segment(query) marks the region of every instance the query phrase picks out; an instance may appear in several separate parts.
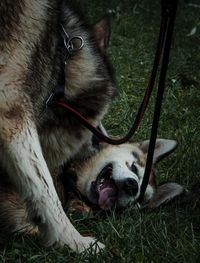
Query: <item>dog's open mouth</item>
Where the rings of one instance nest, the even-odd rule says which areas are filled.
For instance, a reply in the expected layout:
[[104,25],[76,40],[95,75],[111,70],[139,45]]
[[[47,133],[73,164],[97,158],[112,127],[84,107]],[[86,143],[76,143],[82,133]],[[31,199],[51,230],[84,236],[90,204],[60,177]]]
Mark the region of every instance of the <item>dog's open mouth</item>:
[[109,164],[103,168],[97,177],[96,182],[95,180],[92,184],[92,186],[96,193],[98,197],[98,204],[102,210],[111,210],[114,205],[117,199],[118,193],[118,189],[113,179],[112,178],[112,166],[113,165]]

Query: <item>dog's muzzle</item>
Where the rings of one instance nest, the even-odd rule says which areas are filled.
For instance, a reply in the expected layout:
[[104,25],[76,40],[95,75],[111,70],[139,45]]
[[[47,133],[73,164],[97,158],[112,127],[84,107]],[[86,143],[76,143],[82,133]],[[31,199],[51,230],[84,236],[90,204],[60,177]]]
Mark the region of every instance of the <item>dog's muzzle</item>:
[[138,184],[136,180],[132,178],[127,178],[123,180],[122,183],[122,188],[125,192],[127,195],[134,196],[138,193]]
[[138,183],[135,179],[128,177],[122,180],[115,181],[112,174],[113,170],[112,164],[108,164],[108,165],[104,167],[98,175],[96,180],[92,182],[91,186],[91,190],[100,208],[104,210],[111,210],[118,201],[123,195],[123,197],[127,196],[127,198],[131,196],[133,197],[137,195],[139,189],[138,184]]

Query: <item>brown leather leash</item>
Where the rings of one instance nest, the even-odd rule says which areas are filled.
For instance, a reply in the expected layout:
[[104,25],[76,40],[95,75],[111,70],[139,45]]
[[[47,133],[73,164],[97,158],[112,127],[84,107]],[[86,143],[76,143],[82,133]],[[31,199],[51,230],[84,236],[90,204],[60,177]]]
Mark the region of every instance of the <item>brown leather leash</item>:
[[[124,137],[118,139],[114,139],[109,137],[105,135],[97,128],[90,123],[81,113],[77,111],[68,104],[64,99],[62,95],[60,100],[60,96],[56,96],[56,92],[51,94],[46,102],[47,107],[51,102],[59,107],[64,109],[78,120],[83,125],[88,129],[100,140],[110,144],[117,145],[124,143],[130,140],[139,126],[143,117],[151,96],[160,62],[162,56],[162,60],[160,70],[160,74],[155,105],[149,146],[146,165],[145,170],[143,181],[141,186],[140,195],[137,201],[140,203],[143,201],[145,191],[149,181],[149,178],[152,167],[153,156],[154,152],[157,135],[158,126],[160,117],[162,103],[165,86],[166,75],[168,66],[171,44],[175,21],[178,0],[161,0],[161,22],[159,35],[157,45],[153,66],[149,81],[141,104],[139,110],[133,123],[131,127],[127,133]],[[68,35],[66,36],[70,39],[64,40],[66,45],[67,42],[69,47],[74,45]],[[81,49],[84,45],[83,40],[81,37]],[[80,38],[79,36],[74,38]]]

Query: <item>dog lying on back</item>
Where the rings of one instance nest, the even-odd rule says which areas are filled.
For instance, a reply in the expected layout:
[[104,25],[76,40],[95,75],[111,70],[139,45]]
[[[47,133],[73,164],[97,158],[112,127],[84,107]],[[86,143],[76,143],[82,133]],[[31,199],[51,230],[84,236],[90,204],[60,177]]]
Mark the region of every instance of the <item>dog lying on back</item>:
[[101,144],[100,149],[96,154],[86,161],[77,160],[69,164],[62,175],[62,180],[64,187],[70,191],[69,186],[71,184],[71,189],[81,198],[91,205],[103,210],[110,210],[116,207],[124,208],[128,205],[132,206],[137,205],[142,208],[155,208],[181,194],[185,190],[182,186],[176,183],[165,183],[157,186],[157,182],[155,164],[174,150],[177,144],[175,140],[157,139],[156,144],[153,161],[154,166],[150,174],[149,183],[145,192],[144,199],[141,205],[136,202],[140,194],[140,189],[144,174],[148,149],[149,145],[149,141],[145,141],[140,143],[127,143],[117,146]]
[[[95,210],[111,210],[115,208],[124,208],[128,206],[132,207],[136,206],[140,208],[156,208],[162,204],[167,202],[178,196],[184,192],[184,188],[180,185],[176,183],[165,183],[158,186],[156,182],[156,175],[155,166],[153,167],[146,192],[145,191],[144,201],[139,205],[136,199],[139,197],[141,184],[143,179],[146,160],[146,156],[149,142],[145,141],[137,144],[131,143],[123,144],[119,146],[114,146],[101,143],[99,149],[96,154],[86,160],[78,160],[70,161],[68,165],[65,165],[61,174],[56,173],[53,177],[57,192],[64,207],[69,203],[68,197],[71,192],[77,197],[71,203],[76,204],[73,208],[80,210],[89,208],[77,200],[78,197],[89,205],[90,208],[95,208]],[[11,186],[0,183],[0,230],[3,232],[14,232],[16,231],[34,233],[39,233],[38,228],[29,219],[24,203],[20,200],[19,196]],[[173,151],[176,147],[176,142],[172,140],[157,139],[154,155],[154,165],[164,157]]]

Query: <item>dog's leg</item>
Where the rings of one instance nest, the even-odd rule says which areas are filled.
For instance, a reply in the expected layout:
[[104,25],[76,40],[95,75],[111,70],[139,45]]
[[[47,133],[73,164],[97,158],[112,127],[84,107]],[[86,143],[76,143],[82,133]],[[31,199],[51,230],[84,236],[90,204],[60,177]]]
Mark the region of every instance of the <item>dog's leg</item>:
[[37,132],[34,123],[29,119],[21,124],[21,129],[17,129],[11,125],[15,122],[9,122],[10,128],[5,131],[5,127],[0,127],[2,131],[1,136],[5,135],[3,139],[5,157],[8,158],[6,162],[11,181],[14,183],[21,197],[26,202],[28,213],[31,219],[37,221],[41,236],[46,245],[52,245],[56,244],[61,246],[66,244],[67,245],[74,250],[80,252],[90,247],[91,244],[95,245],[96,251],[104,246],[100,243],[97,243],[93,238],[81,236],[77,230],[73,226],[65,214],[63,210],[54,187],[53,182],[42,153]]
[[31,234],[37,234],[38,230],[38,227],[34,226],[30,221],[28,217],[27,212],[24,205],[21,201],[17,193],[12,189],[11,185],[7,184],[5,184],[1,182],[0,185],[0,230],[1,236],[10,234],[14,232],[17,232]]

